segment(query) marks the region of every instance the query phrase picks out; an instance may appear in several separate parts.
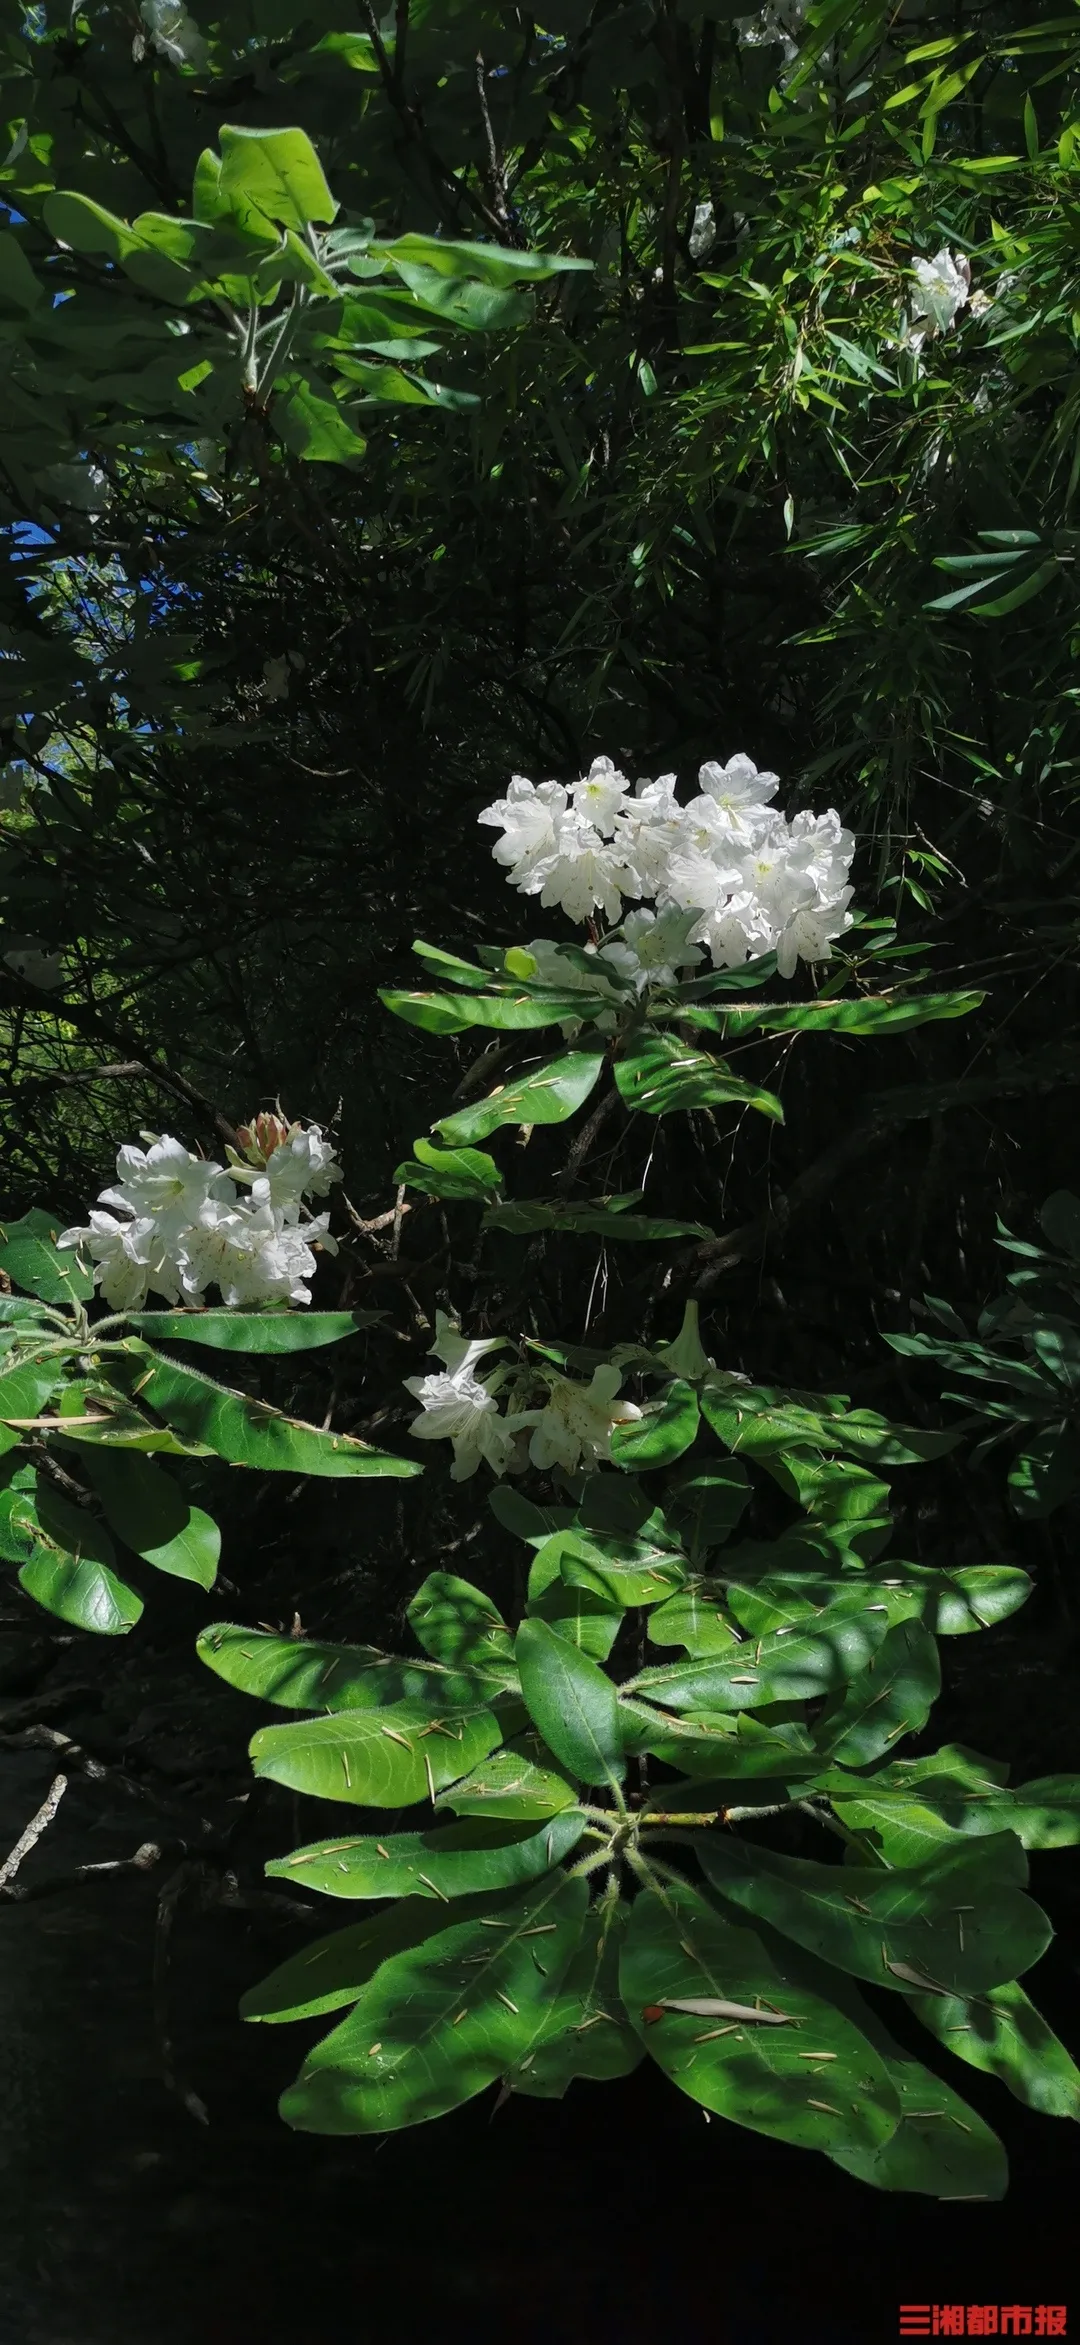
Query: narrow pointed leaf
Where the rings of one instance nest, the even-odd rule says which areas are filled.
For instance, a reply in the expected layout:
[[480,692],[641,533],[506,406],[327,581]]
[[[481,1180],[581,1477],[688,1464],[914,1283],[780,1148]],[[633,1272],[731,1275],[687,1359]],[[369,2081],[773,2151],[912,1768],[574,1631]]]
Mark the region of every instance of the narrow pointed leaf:
[[535,2032],[537,2015],[553,2000],[579,1941],[588,1897],[588,1884],[557,1874],[513,1905],[502,1905],[497,1916],[450,1923],[433,1938],[389,1958],[362,1991],[353,2013],[311,2054],[280,2106],[287,2124],[313,2133],[383,2133],[439,2116],[473,2097],[513,2066]]
[[477,1819],[439,1825],[425,1832],[353,1837],[342,1836],[307,1847],[267,1864],[267,1873],[340,1898],[373,1899],[409,1896],[447,1901],[468,1893],[507,1888],[541,1876],[562,1860],[580,1840],[584,1820],[570,1808],[536,1826]]
[[466,1773],[502,1740],[500,1725],[489,1709],[479,1706],[470,1711],[448,1708],[441,1718],[433,1720],[430,1704],[413,1700],[370,1711],[353,1710],[262,1729],[252,1739],[250,1750],[255,1773],[317,1797],[363,1806],[400,1807],[422,1802]]
[[620,1731],[618,1697],[613,1683],[595,1663],[560,1636],[544,1621],[529,1618],[520,1626],[515,1645],[523,1696],[534,1722],[558,1760],[587,1784],[619,1783],[626,1771]]

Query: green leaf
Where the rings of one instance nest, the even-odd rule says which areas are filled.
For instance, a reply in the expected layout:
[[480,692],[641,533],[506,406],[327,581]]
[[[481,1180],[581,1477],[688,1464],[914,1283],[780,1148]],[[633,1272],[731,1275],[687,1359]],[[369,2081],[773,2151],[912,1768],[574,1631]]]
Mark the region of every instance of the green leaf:
[[653,1545],[646,1537],[621,1540],[570,1532],[560,1536],[559,1574],[568,1587],[592,1591],[609,1607],[650,1606],[660,1602],[683,1583],[684,1569],[681,1561]]
[[739,1642],[737,1632],[724,1615],[724,1591],[721,1586],[702,1580],[683,1588],[650,1614],[646,1629],[650,1641],[660,1646],[681,1645],[692,1655],[730,1654]]
[[957,1771],[953,1754],[948,1749],[915,1762],[900,1761],[863,1780],[828,1773],[822,1780],[839,1817],[853,1828],[869,1833],[889,1865],[907,1865],[932,1855],[942,1844],[960,1836],[981,1837],[1013,1832],[1026,1849],[1047,1849],[1080,1844],[1080,1775],[1057,1775],[1010,1788],[964,1768]]
[[828,1704],[816,1723],[815,1738],[831,1758],[844,1765],[864,1766],[885,1753],[900,1736],[923,1727],[942,1688],[936,1640],[921,1621],[907,1619],[889,1630],[880,1648],[839,1701]]
[[752,1107],[776,1121],[783,1121],[783,1108],[775,1096],[733,1076],[724,1063],[671,1036],[645,1030],[634,1048],[615,1062],[614,1074],[621,1095],[629,1107],[654,1115],[731,1103]]
[[922,2024],[947,2049],[970,2066],[996,2077],[1018,2100],[1045,2115],[1080,2119],[1080,2070],[1017,1981],[1009,1981],[967,1997],[912,1994],[907,1998]]
[[485,1200],[501,1186],[501,1175],[493,1159],[484,1152],[469,1148],[439,1148],[421,1137],[413,1142],[414,1162],[407,1161],[398,1167],[393,1177],[395,1184],[417,1188],[432,1196],[456,1200]]
[[435,1805],[440,1809],[448,1807],[459,1815],[498,1818],[510,1821],[541,1821],[576,1806],[579,1790],[560,1770],[554,1755],[535,1734],[525,1734],[492,1753],[459,1782],[441,1795]]
[[667,1495],[667,1517],[671,1529],[688,1547],[693,1560],[697,1562],[708,1549],[724,1543],[736,1527],[750,1501],[751,1485],[745,1467],[734,1458],[724,1460],[704,1471],[681,1480]]
[[269,130],[222,124],[219,134],[221,164],[218,185],[220,200],[246,228],[253,213],[258,226],[270,221],[301,232],[315,224],[331,224],[339,210],[331,195],[316,153],[304,130],[297,128]]
[[676,1712],[696,1709],[723,1712],[757,1709],[774,1701],[808,1701],[860,1677],[887,1632],[887,1616],[868,1609],[857,1593],[851,1611],[835,1606],[813,1635],[776,1633],[735,1648],[732,1653],[661,1664],[640,1671],[623,1689]]
[[[834,2154],[841,2144],[872,2156],[896,2129],[900,2109],[886,2062],[844,2013],[804,1987],[794,1966],[773,1955],[754,1931],[734,1924],[689,1886],[640,1895],[635,1902],[621,1962],[621,1986],[627,2009],[647,2051],[677,2086],[704,2106],[739,2125],[797,2145]],[[762,2012],[760,2022],[665,2009],[659,2021],[646,2021],[644,2013],[679,1998],[720,2003]]]
[[463,993],[453,995],[381,989],[379,996],[385,1007],[405,1022],[435,1034],[457,1033],[471,1027],[485,1027],[500,1031],[539,1029],[571,1020],[584,1021],[611,1006],[611,996],[598,993],[594,998],[577,991],[561,996],[554,992],[489,994]]
[[433,1719],[431,1702],[413,1699],[371,1710],[351,1710],[258,1730],[249,1746],[255,1773],[311,1795],[362,1806],[399,1807],[422,1802],[469,1771],[502,1740],[500,1725],[490,1709],[477,1701],[470,1711],[451,1703]]
[[261,1469],[329,1477],[380,1475],[409,1477],[422,1470],[407,1460],[382,1452],[351,1436],[324,1431],[287,1416],[261,1402],[220,1386],[195,1368],[180,1365],[147,1350],[147,1367],[137,1386],[139,1398],[187,1438],[197,1438],[232,1463]]
[[568,272],[590,271],[595,264],[589,260],[556,253],[518,252],[499,245],[438,238],[413,232],[389,242],[372,240],[370,251],[394,261],[418,263],[445,275],[472,277],[501,289],[525,283],[543,281]]
[[0,1269],[15,1284],[49,1304],[88,1300],[94,1292],[93,1276],[76,1249],[58,1250],[56,1241],[65,1226],[59,1217],[35,1208],[20,1219],[0,1225]]
[[388,1656],[376,1647],[331,1644],[271,1634],[230,1623],[217,1623],[202,1630],[197,1648],[200,1659],[228,1684],[256,1698],[294,1709],[318,1709],[330,1712],[384,1707],[404,1700],[428,1703],[429,1715],[438,1716],[448,1705],[468,1708],[478,1699],[495,1698],[498,1688],[477,1671],[450,1671],[434,1661]]
[[615,1464],[630,1471],[652,1469],[672,1464],[692,1446],[697,1436],[700,1418],[698,1398],[693,1385],[677,1379],[665,1390],[658,1403],[648,1405],[640,1419],[614,1426],[611,1437],[611,1455]]
[[1001,2200],[1008,2187],[1008,2166],[1003,2146],[982,2118],[945,2082],[894,2045],[889,2047],[889,2075],[900,2102],[901,2121],[891,2139],[873,2155],[848,2147],[828,2151],[834,2163],[859,2180],[884,2190],[918,2193],[947,2201],[969,2199]]
[[39,1479],[35,1494],[25,1493],[9,1513],[11,1531],[25,1530],[33,1539],[33,1552],[18,1572],[21,1586],[42,1607],[73,1626],[104,1635],[124,1634],[142,1616],[143,1600],[114,1572],[115,1554],[106,1530],[87,1511],[69,1504]]
[[470,1583],[451,1574],[438,1572],[430,1574],[410,1602],[406,1616],[420,1645],[439,1662],[458,1669],[479,1668],[503,1678],[509,1685],[517,1682],[512,1636],[492,1600]]
[[310,371],[304,374],[292,370],[275,377],[271,417],[291,453],[307,462],[327,462],[349,466],[359,461],[366,452],[366,441],[348,421],[333,397],[329,385]]
[[619,1994],[619,1956],[631,1909],[622,1899],[614,1907],[604,1904],[587,1917],[581,1940],[558,1991],[538,2013],[538,2025],[528,2047],[505,2078],[512,2090],[528,2097],[560,2100],[575,2077],[603,2081],[632,2072],[644,2058],[644,2049],[627,2020]]
[[568,1052],[510,1083],[500,1086],[483,1101],[441,1119],[434,1127],[451,1145],[484,1139],[503,1124],[560,1124],[576,1112],[594,1088],[604,1063],[603,1054]]
[[586,1783],[616,1785],[625,1773],[616,1688],[596,1663],[557,1634],[545,1620],[527,1619],[518,1630],[515,1645],[523,1696],[533,1720],[558,1760]]
[[844,1864],[830,1865],[741,1844],[734,1839],[701,1841],[698,1853],[707,1877],[726,1899],[766,1921],[823,1960],[879,1986],[901,1992],[925,1979],[929,1985],[967,1993],[1020,1975],[1044,1952],[1052,1934],[1045,1916],[1018,1885],[1027,1879],[1026,1858],[1012,1834],[971,1846],[945,1849],[918,1866],[893,1870]]
[[194,1311],[148,1311],[127,1315],[128,1323],[146,1337],[156,1340],[188,1342],[217,1349],[257,1354],[287,1354],[334,1344],[379,1322],[385,1314],[366,1311],[326,1312],[295,1310],[273,1310],[252,1314],[224,1309],[207,1309]]
[[541,1508],[508,1483],[498,1483],[488,1493],[489,1507],[500,1526],[539,1549],[557,1532],[570,1527],[577,1519],[573,1508]]
[[1025,1520],[1045,1519],[1080,1490],[1080,1445],[1073,1422],[1065,1421],[1049,1428],[1035,1437],[1013,1463],[1008,1478],[1011,1505],[1018,1516]]
[[441,1824],[428,1831],[335,1839],[300,1849],[267,1865],[267,1873],[334,1896],[364,1899],[413,1896],[445,1902],[467,1893],[507,1888],[540,1876],[562,1861],[580,1840],[584,1821],[575,1809],[568,1809],[540,1825],[472,1819],[454,1824]]
[[894,1601],[908,1606],[936,1635],[976,1633],[1012,1615],[1030,1596],[1033,1584],[1028,1574],[1013,1566],[966,1566],[947,1571],[891,1561],[875,1567],[871,1580]]
[[725,1038],[732,1041],[744,1032],[841,1032],[859,1035],[906,1031],[923,1024],[970,1015],[984,1003],[985,992],[962,990],[950,993],[915,995],[898,999],[868,996],[835,1000],[827,999],[781,1008],[765,1004],[727,1009],[718,1014]]
[[586,1577],[586,1585],[576,1584],[562,1575],[563,1555],[581,1551],[575,1545],[578,1534],[573,1529],[553,1534],[537,1551],[528,1577],[527,1613],[548,1623],[563,1639],[594,1660],[605,1660],[613,1647],[623,1616],[622,1602],[609,1583]]
[[714,1234],[706,1225],[616,1211],[608,1207],[567,1206],[538,1200],[510,1201],[491,1208],[484,1215],[484,1228],[495,1227],[523,1236],[543,1230],[601,1237],[606,1242],[665,1242],[680,1238],[707,1239]]
[[296,2083],[284,2095],[280,2108],[287,2123],[307,2132],[381,2134],[438,2116],[470,2099],[514,2065],[536,2031],[538,2017],[554,1997],[579,1942],[588,1898],[587,1882],[557,1875],[512,1905],[502,1905],[498,1916],[451,1922],[432,1939],[389,1958],[362,1991],[353,2013],[309,2056]]
[[[387,1959],[438,1934],[444,1925],[441,1906],[422,1896],[403,1898],[378,1915],[337,1930],[312,1943],[277,1968],[241,1998],[240,2013],[245,2020],[273,2024],[316,2017],[355,2003],[364,1986]],[[476,1912],[484,1899],[462,1900],[462,1914]]]
[[218,1526],[206,1512],[190,1503],[169,1472],[144,1455],[111,1453],[100,1448],[87,1454],[83,1465],[101,1501],[108,1523],[119,1538],[154,1568],[209,1589],[214,1583],[220,1558],[221,1536]]
[[5,1424],[4,1420],[36,1419],[61,1381],[61,1365],[58,1359],[39,1362],[24,1356],[18,1364],[0,1375],[0,1451],[17,1445],[20,1437],[17,1429]]

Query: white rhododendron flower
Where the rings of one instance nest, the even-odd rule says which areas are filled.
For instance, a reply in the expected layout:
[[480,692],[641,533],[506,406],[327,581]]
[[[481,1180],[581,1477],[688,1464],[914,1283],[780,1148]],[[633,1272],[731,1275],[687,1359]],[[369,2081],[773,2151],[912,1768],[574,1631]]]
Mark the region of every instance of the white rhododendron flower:
[[706,258],[716,242],[717,233],[713,203],[708,199],[696,205],[688,241],[689,257],[696,262]]
[[231,1198],[234,1192],[224,1168],[197,1156],[168,1135],[152,1141],[147,1151],[130,1145],[121,1146],[117,1158],[118,1183],[100,1192],[99,1203],[125,1209],[134,1216],[150,1216],[164,1241],[175,1242],[196,1219],[208,1197]]
[[153,47],[175,66],[188,63],[200,68],[206,63],[208,54],[206,42],[181,0],[141,0],[140,13],[148,29]]
[[66,1231],[57,1241],[59,1247],[79,1243],[95,1263],[95,1278],[105,1300],[115,1311],[135,1311],[144,1308],[151,1291],[172,1305],[180,1300],[179,1273],[151,1216],[120,1221],[112,1214],[93,1208],[87,1228]]
[[303,1283],[315,1273],[316,1258],[307,1239],[327,1241],[326,1216],[306,1224],[303,1229],[287,1223],[268,1204],[252,1206],[239,1200],[233,1210],[210,1198],[196,1223],[186,1234],[180,1255],[180,1268],[187,1299],[202,1303],[206,1289],[215,1285],[228,1307],[249,1308],[269,1301],[309,1303],[311,1290]]
[[500,1413],[493,1390],[476,1374],[476,1363],[489,1352],[504,1348],[502,1339],[472,1341],[462,1336],[443,1311],[436,1314],[436,1336],[430,1352],[444,1363],[443,1371],[405,1380],[405,1389],[421,1401],[422,1415],[409,1428],[417,1439],[451,1439],[454,1459],[450,1478],[458,1480],[470,1479],[484,1459],[497,1477],[510,1469],[515,1444],[514,1429]]
[[[643,993],[649,985],[677,983],[679,969],[696,965],[703,945],[717,968],[735,967],[775,950],[782,976],[790,977],[798,960],[821,961],[851,924],[849,872],[856,842],[833,809],[821,815],[802,809],[789,820],[775,804],[779,778],[740,753],[700,767],[697,793],[685,805],[677,799],[674,775],[639,783],[631,796],[625,778],[607,758],[595,760],[586,778],[568,787],[514,777],[506,798],[486,808],[478,818],[505,833],[493,851],[512,885],[590,926],[597,958]],[[543,982],[583,988],[588,981],[557,962],[558,946],[543,942],[532,949]],[[600,942],[592,920],[598,910],[617,933]],[[627,901],[641,909],[623,914]]]
[[905,324],[902,339],[904,345],[917,353],[929,337],[950,331],[959,313],[970,301],[971,266],[967,256],[954,254],[944,247],[932,259],[916,256],[912,263],[915,282],[909,297],[909,317]]
[[610,1459],[610,1439],[613,1426],[640,1418],[642,1411],[635,1403],[616,1399],[622,1380],[620,1368],[609,1364],[597,1368],[588,1387],[562,1377],[553,1377],[544,1408],[518,1413],[507,1420],[512,1429],[532,1428],[528,1449],[529,1462],[541,1470],[557,1465],[572,1473],[579,1465],[593,1466]]
[[143,1135],[147,1147],[122,1146],[117,1154],[117,1183],[103,1190],[87,1224],[67,1230],[57,1241],[61,1247],[80,1247],[94,1264],[95,1281],[107,1303],[116,1311],[141,1310],[151,1292],[168,1303],[201,1304],[212,1286],[229,1308],[310,1302],[309,1280],[316,1269],[316,1248],[337,1252],[326,1215],[300,1220],[305,1197],[326,1195],[342,1172],[320,1126],[288,1125],[279,1117],[260,1117],[238,1134],[252,1160],[245,1165],[230,1148],[230,1171],[195,1154],[170,1135]]

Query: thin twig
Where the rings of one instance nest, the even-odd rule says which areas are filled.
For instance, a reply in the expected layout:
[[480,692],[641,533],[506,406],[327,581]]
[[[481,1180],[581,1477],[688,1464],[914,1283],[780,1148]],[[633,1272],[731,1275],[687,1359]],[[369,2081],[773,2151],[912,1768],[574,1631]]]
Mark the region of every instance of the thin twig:
[[37,1843],[53,1820],[68,1784],[68,1778],[60,1773],[54,1780],[44,1801],[25,1829],[7,1858],[0,1867],[0,1889],[5,1889],[14,1878],[25,1858]]

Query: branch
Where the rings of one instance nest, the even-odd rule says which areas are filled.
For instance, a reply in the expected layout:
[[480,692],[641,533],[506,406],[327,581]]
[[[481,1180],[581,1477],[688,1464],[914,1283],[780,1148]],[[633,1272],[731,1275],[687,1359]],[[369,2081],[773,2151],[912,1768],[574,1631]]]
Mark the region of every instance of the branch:
[[24,1859],[31,1851],[53,1820],[66,1789],[68,1778],[60,1773],[55,1779],[43,1803],[22,1834],[7,1858],[0,1867],[0,1890],[6,1889],[13,1880]]

